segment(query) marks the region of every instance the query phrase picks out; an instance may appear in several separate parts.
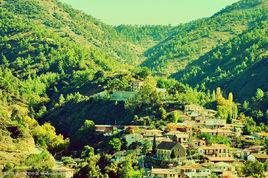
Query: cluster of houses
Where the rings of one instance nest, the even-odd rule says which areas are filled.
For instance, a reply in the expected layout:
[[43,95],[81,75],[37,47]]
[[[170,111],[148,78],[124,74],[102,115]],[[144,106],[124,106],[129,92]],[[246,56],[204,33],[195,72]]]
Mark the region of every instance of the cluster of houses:
[[[257,133],[253,135],[242,135],[243,121],[236,120],[231,124],[227,124],[225,120],[217,118],[217,112],[213,110],[208,110],[196,105],[186,105],[183,115],[184,119],[183,123],[172,123],[167,125],[164,130],[150,129],[145,126],[126,126],[122,127],[112,126],[104,126],[96,125],[97,131],[108,133],[116,128],[125,131],[125,138],[129,146],[130,145],[135,142],[148,142],[152,143],[151,152],[154,152],[151,157],[157,164],[151,165],[150,170],[145,172],[145,177],[160,178],[176,178],[180,177],[195,178],[207,178],[213,175],[225,178],[234,178],[239,177],[237,168],[244,164],[246,160],[264,162],[268,161],[268,156],[264,147],[256,144],[268,135],[267,133]],[[212,137],[227,138],[231,142],[227,144],[210,143],[200,135],[208,135]],[[145,162],[145,165],[150,165],[149,163]],[[157,146],[154,148],[154,144]]]

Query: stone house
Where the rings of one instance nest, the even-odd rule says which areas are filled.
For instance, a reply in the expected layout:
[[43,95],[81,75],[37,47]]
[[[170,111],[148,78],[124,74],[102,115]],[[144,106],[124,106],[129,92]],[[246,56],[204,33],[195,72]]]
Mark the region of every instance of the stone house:
[[189,134],[183,132],[177,131],[173,131],[169,132],[163,135],[171,139],[172,141],[182,143],[180,144],[186,145],[189,141]]
[[179,169],[181,173],[185,174],[186,175],[190,178],[202,177],[203,178],[210,178],[211,172],[210,170],[204,167],[200,164],[195,164],[191,165],[186,165],[177,167],[177,169]]
[[180,124],[177,124],[171,123],[167,125],[165,131],[166,129],[166,132],[176,131],[180,132],[184,132],[191,133],[192,131],[192,126],[188,124],[182,124],[184,125]]
[[150,174],[150,176],[148,177],[153,178],[187,178],[187,176],[186,175],[179,172],[178,170],[174,169],[166,169],[152,168]]
[[114,131],[112,130],[118,129],[118,126],[114,125],[95,125],[95,128],[97,132],[110,133]]
[[202,146],[198,148],[199,153],[206,156],[213,157],[230,157],[230,154],[229,149],[226,145],[222,144],[213,144],[210,146]]
[[205,119],[204,126],[208,128],[214,129],[215,128],[221,128],[226,126],[226,120],[224,119]]
[[252,154],[248,156],[248,160],[252,161],[256,161],[256,160],[263,163],[267,161],[268,161],[268,155],[266,154]]
[[177,142],[161,142],[157,147],[157,159],[159,160],[163,160],[180,159],[185,159],[186,155],[186,150],[182,145]]
[[209,134],[213,136],[233,136],[233,132],[231,131],[232,130],[219,128],[217,129],[201,128],[200,131],[201,134]]
[[198,105],[192,104],[188,105],[186,105],[185,108],[185,114],[186,112],[189,116],[192,112],[201,113],[203,111],[203,107]]
[[232,172],[233,175],[236,175],[236,171],[234,166],[231,164],[224,162],[220,162],[212,164],[209,167],[209,168],[212,172],[217,174],[218,175],[224,174],[222,173],[226,171]]
[[144,130],[140,130],[140,134],[145,138],[152,137],[157,137],[155,138],[160,137],[164,136],[163,135],[161,130],[155,129],[150,129],[152,130],[148,129],[149,130],[145,129],[142,129]]
[[196,147],[205,146],[206,145],[206,141],[202,139],[194,139],[191,141],[191,145],[192,147]]

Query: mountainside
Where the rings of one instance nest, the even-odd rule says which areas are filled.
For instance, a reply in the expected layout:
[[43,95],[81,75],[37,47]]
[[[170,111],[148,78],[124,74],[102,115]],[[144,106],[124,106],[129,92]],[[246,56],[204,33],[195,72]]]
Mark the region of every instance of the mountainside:
[[[158,162],[155,154],[159,138],[166,140],[169,129],[188,131],[188,125],[192,125],[191,139],[206,141],[208,145],[212,143],[234,145],[243,151],[247,146],[236,135],[242,132],[242,136],[251,136],[268,132],[268,10],[268,0],[242,0],[222,10],[211,17],[175,26],[134,26],[128,25],[110,26],[57,0],[0,0],[0,177],[5,174],[12,178],[15,171],[32,171],[36,173],[52,173],[56,169],[65,172],[75,172],[74,177],[142,177],[144,171],[139,163],[143,162],[148,168],[160,166],[169,167],[169,162]],[[231,132],[232,141],[229,136],[200,134],[202,127],[212,129],[211,125],[206,123],[207,117],[217,128],[220,120],[229,124],[225,129]],[[200,162],[205,162],[206,157],[197,153],[191,140],[187,152],[190,162],[196,159]],[[238,171],[245,171],[247,167],[236,154],[236,159],[241,166]],[[258,142],[256,146],[264,146],[268,154],[267,139],[261,138],[263,142]],[[106,126],[98,126],[94,124],[101,124]],[[97,128],[106,130],[101,132]]]
[[211,89],[221,86],[225,91],[234,92],[239,99],[243,100],[251,98],[255,93],[258,87],[266,91],[268,90],[268,35],[268,21],[259,23],[255,23],[255,27],[227,42],[217,47],[203,56],[201,56],[198,60],[187,66],[185,70],[178,72],[172,76],[183,82],[188,83],[192,86],[198,86],[203,90],[208,88]]
[[[7,103],[1,105],[1,109],[6,114],[0,115],[1,119],[6,119],[8,123],[12,121],[9,116],[17,106],[24,105],[18,109],[25,111],[22,118],[33,118],[54,123],[57,127],[57,131],[62,133],[75,132],[83,124],[84,120],[93,115],[92,119],[98,123],[114,123],[116,119],[127,115],[123,107],[112,102],[94,101],[89,100],[89,96],[96,94],[107,88],[106,86],[111,82],[108,76],[121,71],[125,72],[130,68],[138,64],[144,59],[143,55],[143,51],[147,48],[159,42],[168,35],[169,26],[161,27],[154,26],[134,27],[121,26],[115,27],[107,25],[80,11],[72,9],[71,7],[56,0],[19,0],[17,1],[9,0],[0,1],[0,89],[1,95],[0,102]],[[29,147],[34,148],[33,135],[28,130],[27,133],[32,144],[29,143]],[[2,122],[1,131],[6,132],[8,125]],[[133,35],[133,39],[129,39],[129,35],[124,29],[129,29]],[[5,145],[13,147],[12,142],[1,142]],[[14,123],[19,127],[27,121],[20,121],[23,123]],[[67,115],[70,119],[65,119],[66,115],[61,112],[67,113],[72,112]],[[66,100],[62,103],[61,96]],[[75,129],[69,129],[72,124]],[[66,126],[61,127],[62,124],[69,124]],[[18,103],[15,98],[20,98]],[[130,122],[128,119],[122,122]],[[22,140],[18,137],[18,143]],[[55,134],[51,128],[52,135]],[[25,130],[29,129],[27,125]],[[112,113],[113,117],[109,117]],[[73,122],[76,118],[77,122]]]
[[[40,29],[46,29],[69,41],[74,42],[85,49],[92,51],[97,51],[103,55],[113,59],[113,61],[107,62],[110,64],[116,61],[127,64],[139,64],[143,59],[143,52],[146,48],[156,44],[162,38],[154,39],[157,41],[152,42],[151,39],[147,38],[148,44],[144,38],[142,42],[148,45],[144,47],[136,44],[132,41],[126,38],[125,34],[120,32],[124,29],[122,27],[115,28],[105,24],[89,15],[74,9],[69,6],[59,1],[53,0],[46,1],[42,0],[34,1],[36,0],[20,0],[16,1],[6,0],[1,2],[1,7],[10,12],[16,14],[17,17],[29,21]],[[143,29],[155,32],[159,32],[160,36],[168,31],[169,27],[161,27],[157,28],[148,26],[143,28]],[[144,30],[139,31],[139,33],[143,32]]]
[[148,58],[142,65],[150,68],[158,74],[165,75],[170,75],[180,70],[184,70],[185,67],[195,61],[219,45],[224,43],[255,26],[255,23],[267,19],[267,0],[243,0],[224,9],[210,18],[207,18],[180,25],[172,31],[176,31],[169,37],[154,47],[145,52],[146,57]]
[[138,44],[144,47],[144,50],[146,50],[151,47],[155,45],[164,40],[172,34],[173,30],[175,27],[170,26],[158,25],[146,25],[142,26],[134,25],[119,25],[115,27],[116,31],[122,35],[127,41],[130,41],[136,44]]

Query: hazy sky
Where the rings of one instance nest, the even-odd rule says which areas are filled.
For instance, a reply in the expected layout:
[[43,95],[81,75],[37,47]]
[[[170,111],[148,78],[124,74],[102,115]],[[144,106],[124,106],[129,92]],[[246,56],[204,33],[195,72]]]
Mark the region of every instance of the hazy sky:
[[61,0],[73,6],[74,8],[82,10],[87,13],[101,20],[106,23],[111,24],[171,24],[173,25],[212,15],[226,6],[238,1],[239,0]]

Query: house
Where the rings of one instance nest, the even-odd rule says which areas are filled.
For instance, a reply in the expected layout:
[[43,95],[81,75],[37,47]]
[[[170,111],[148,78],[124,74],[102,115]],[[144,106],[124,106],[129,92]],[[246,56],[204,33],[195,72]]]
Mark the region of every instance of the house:
[[193,112],[200,113],[203,111],[203,107],[198,105],[192,104],[188,105],[186,105],[185,108],[185,113],[188,113],[189,115]]
[[225,157],[217,156],[219,157],[214,156],[216,157],[212,156],[206,156],[205,159],[206,162],[215,163],[222,162],[231,163],[235,161],[236,160],[232,157]]
[[157,146],[157,159],[162,160],[167,160],[179,158],[180,159],[185,159],[186,155],[186,150],[182,145],[177,142],[164,142],[166,141],[162,142]]
[[208,169],[204,167],[200,164],[195,164],[191,165],[186,165],[177,167],[178,170],[180,170],[180,172],[186,175],[190,178],[202,177],[203,178],[209,178],[211,174],[211,171]]
[[204,112],[204,116],[207,118],[215,118],[217,114],[217,111],[209,109],[205,109]]
[[255,162],[256,160],[260,162],[264,162],[263,163],[267,161],[268,161],[268,155],[266,154],[252,154],[248,156],[248,160],[253,161]]
[[165,134],[163,134],[167,137],[171,138],[172,141],[181,143],[182,144],[187,144],[189,140],[189,134],[183,132],[177,131],[171,131],[169,132]]
[[225,129],[213,129],[205,128],[201,128],[200,131],[201,134],[209,134],[213,136],[233,136],[233,132],[231,130]]
[[226,145],[222,144],[213,144],[210,146],[202,146],[198,148],[199,153],[205,155],[205,156],[214,157],[230,157],[229,149]]
[[174,169],[166,169],[152,168],[151,171],[150,176],[148,177],[153,178],[187,178],[187,176],[186,175],[179,172],[178,170]]
[[166,126],[166,131],[168,132],[173,131],[188,132],[186,133],[192,132],[192,126],[188,125],[184,125],[180,124],[171,123]]
[[110,133],[114,131],[116,129],[117,129],[119,128],[115,125],[95,125],[95,128],[97,132]]
[[251,146],[256,144],[258,140],[257,139],[255,136],[249,135],[243,135],[245,136],[241,136],[240,139],[243,145],[243,148],[247,148]]
[[236,174],[235,167],[228,163],[224,162],[216,162],[218,163],[211,164],[209,167],[212,172],[217,174],[218,175],[224,174],[222,173],[226,171],[232,172],[233,175]]
[[256,134],[260,139],[264,139],[264,138],[268,137],[268,133],[266,132],[261,132]]
[[134,125],[125,125],[123,128],[126,133],[131,133],[129,134],[138,133],[140,129],[148,129],[148,126]]
[[205,119],[205,123],[204,124],[206,127],[214,129],[215,128],[221,128],[226,126],[226,120],[224,119]]
[[221,177],[222,178],[238,178],[237,173],[232,171],[222,171],[224,172],[220,175]]
[[[172,140],[170,138],[163,136],[159,137],[156,137],[156,141],[157,143],[166,142],[172,142]],[[155,137],[147,137],[142,139],[145,141],[152,142],[153,142],[154,138]]]
[[255,136],[249,135],[243,135],[245,136],[241,136],[240,139],[242,141],[254,142],[257,138]]
[[153,137],[151,138],[156,137],[162,137],[163,135],[161,130],[155,129],[150,129],[152,130],[148,129],[149,130],[146,129],[142,129],[144,130],[140,130],[140,133],[144,138]]
[[244,149],[243,152],[249,155],[249,154],[254,153],[261,153],[265,151],[265,147],[263,146],[251,146],[249,147]]
[[205,146],[206,145],[206,141],[202,139],[195,139],[191,141],[191,145],[192,147],[196,147]]
[[178,125],[177,130],[178,131],[182,132],[191,133],[192,131],[192,126],[188,125]]

